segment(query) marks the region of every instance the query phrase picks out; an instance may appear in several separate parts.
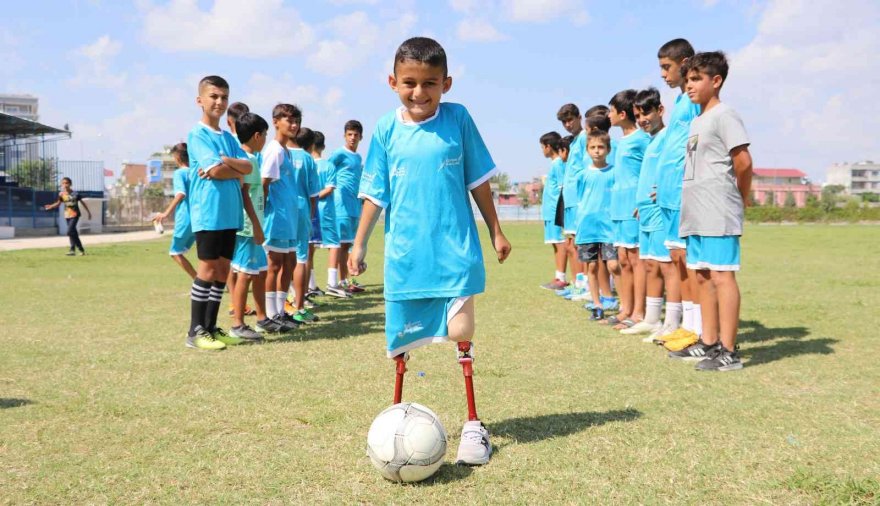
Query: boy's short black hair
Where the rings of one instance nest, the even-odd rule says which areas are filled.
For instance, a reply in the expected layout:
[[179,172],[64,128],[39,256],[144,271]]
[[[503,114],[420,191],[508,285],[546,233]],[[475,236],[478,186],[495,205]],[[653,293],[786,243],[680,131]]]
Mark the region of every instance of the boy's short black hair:
[[357,120],[350,120],[345,123],[344,128],[344,132],[351,131],[355,131],[361,135],[363,135],[363,127],[361,123]]
[[682,73],[686,76],[689,72],[694,71],[705,73],[710,77],[721,76],[722,80],[721,87],[725,83],[728,73],[729,67],[725,53],[721,51],[714,51],[712,52],[704,52],[698,53],[689,59],[682,67]]
[[228,90],[230,89],[228,82],[223,78],[219,76],[213,75],[203,77],[199,82],[198,87],[200,94],[205,86],[211,85],[220,88]]
[[311,129],[303,127],[299,129],[295,139],[296,144],[301,148],[306,151],[310,151],[312,149],[315,139],[314,133]]
[[177,157],[180,162],[185,166],[189,166],[189,158],[187,146],[186,142],[181,142],[174,145],[170,150],[170,154]]
[[658,90],[654,87],[650,87],[637,93],[637,94],[633,105],[644,113],[646,114],[658,110],[661,105],[661,96]]
[[234,124],[246,113],[250,112],[249,107],[245,104],[241,102],[235,102],[228,106],[227,111],[227,117],[231,119]]
[[302,111],[295,105],[283,103],[279,103],[273,108],[272,115],[273,119],[278,119],[286,117],[298,121],[302,121]]
[[685,59],[694,56],[695,52],[692,45],[686,39],[678,38],[670,41],[662,45],[658,51],[657,58],[668,58],[675,61],[680,62]]
[[63,177],[62,176],[61,182],[67,181],[71,186],[72,184],[72,179],[69,177],[65,177],[67,176]]
[[256,133],[267,133],[269,126],[265,119],[257,114],[249,112],[244,112],[235,122],[237,137],[242,144],[249,142]]
[[574,136],[570,135],[561,138],[559,150],[562,151],[569,151],[569,148],[571,144],[574,140]]
[[585,117],[585,128],[588,132],[596,129],[607,132],[610,130],[611,126],[610,117],[609,119],[610,111],[609,107],[602,104],[590,107],[587,111]]
[[618,113],[625,112],[627,119],[634,122],[635,118],[633,107],[637,93],[637,91],[633,89],[628,89],[619,92],[614,95],[609,102],[609,105],[615,108]]
[[562,122],[567,121],[571,119],[577,118],[581,115],[579,109],[574,103],[569,103],[562,106],[557,113],[557,120]]
[[320,131],[314,131],[314,139],[313,150],[319,151],[323,151],[325,148],[325,135]]
[[548,146],[554,151],[559,151],[562,138],[558,132],[552,131],[545,134],[541,136],[539,140],[540,144]]
[[397,49],[394,59],[394,71],[396,76],[396,68],[398,63],[402,63],[408,61],[413,61],[423,63],[433,67],[442,67],[444,78],[448,75],[448,68],[446,52],[442,46],[436,41],[430,38],[424,37],[413,37],[403,42]]
[[607,131],[598,130],[588,133],[587,140],[587,145],[591,139],[597,139],[603,142],[610,151],[611,145],[611,141],[610,136]]

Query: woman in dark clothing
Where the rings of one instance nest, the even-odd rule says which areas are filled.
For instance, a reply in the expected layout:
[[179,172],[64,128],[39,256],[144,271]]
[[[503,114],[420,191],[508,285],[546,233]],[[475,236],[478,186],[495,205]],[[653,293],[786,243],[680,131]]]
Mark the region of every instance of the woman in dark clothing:
[[77,229],[77,225],[81,215],[79,204],[81,203],[88,214],[89,221],[93,218],[89,209],[78,193],[72,190],[72,182],[70,178],[64,177],[61,182],[62,186],[62,190],[59,194],[58,198],[54,203],[44,206],[44,210],[50,210],[58,207],[63,204],[64,206],[64,214],[67,224],[67,234],[69,238],[70,246],[67,256],[74,256],[77,248],[82,256],[85,254]]

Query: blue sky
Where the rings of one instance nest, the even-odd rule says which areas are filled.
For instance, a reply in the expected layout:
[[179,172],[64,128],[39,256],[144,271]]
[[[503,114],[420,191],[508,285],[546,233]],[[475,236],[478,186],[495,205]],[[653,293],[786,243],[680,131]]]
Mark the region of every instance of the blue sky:
[[661,89],[668,104],[674,95],[659,78],[655,51],[665,40],[686,36],[698,50],[724,49],[731,59],[731,71],[721,98],[741,112],[751,137],[756,167],[798,167],[819,181],[832,161],[880,160],[879,123],[874,97],[880,78],[880,35],[880,3],[867,0],[774,0],[747,2],[711,0],[593,2],[584,0],[311,0],[141,0],[132,2],[103,0],[35,1],[5,4],[0,42],[0,91],[39,95],[41,121],[58,127],[68,122],[75,136],[58,147],[62,159],[101,159],[114,171],[122,160],[141,162],[164,145],[183,140],[200,114],[194,102],[196,81],[205,74],[221,74],[231,82],[231,99],[244,101],[266,118],[277,101],[294,102],[304,109],[304,125],[326,132],[330,149],[341,144],[343,122],[353,117],[362,120],[368,138],[378,117],[400,104],[386,83],[394,50],[407,36],[426,35],[437,39],[446,47],[454,83],[445,100],[464,103],[472,113],[499,167],[519,181],[547,172],[536,141],[542,133],[562,129],[554,116],[559,106],[570,101],[584,108],[607,101],[618,90],[652,85]]

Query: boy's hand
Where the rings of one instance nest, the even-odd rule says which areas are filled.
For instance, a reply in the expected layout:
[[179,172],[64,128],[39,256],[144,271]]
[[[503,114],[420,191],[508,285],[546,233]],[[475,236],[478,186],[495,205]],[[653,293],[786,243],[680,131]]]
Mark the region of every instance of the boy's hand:
[[503,263],[508,257],[512,249],[511,245],[502,232],[498,232],[493,240],[493,245],[496,251],[499,263]]
[[348,259],[348,267],[349,273],[353,276],[357,276],[364,273],[367,269],[367,265],[365,261],[366,250],[357,245],[354,245]]
[[160,223],[166,219],[167,215],[165,212],[160,212],[155,216],[153,221],[156,222],[160,222]]
[[259,228],[254,227],[256,228],[253,232],[253,240],[254,244],[258,245],[262,245],[264,241],[265,240],[263,231]]
[[637,207],[633,212],[632,215],[634,218],[638,219],[639,217],[639,211]]
[[198,171],[198,174],[200,178],[205,179],[211,179],[209,174],[207,174],[204,170],[200,168]]

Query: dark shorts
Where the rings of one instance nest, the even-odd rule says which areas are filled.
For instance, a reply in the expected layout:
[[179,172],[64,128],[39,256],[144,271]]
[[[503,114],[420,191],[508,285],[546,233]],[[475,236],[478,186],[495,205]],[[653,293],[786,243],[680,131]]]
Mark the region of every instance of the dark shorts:
[[589,243],[577,245],[577,252],[579,261],[587,263],[599,261],[600,257],[602,261],[614,260],[618,259],[617,249],[610,243]]
[[237,229],[229,229],[228,230],[208,231],[200,231],[195,233],[197,252],[197,256],[199,260],[215,260],[219,258],[232,259],[235,251]]

